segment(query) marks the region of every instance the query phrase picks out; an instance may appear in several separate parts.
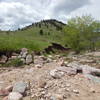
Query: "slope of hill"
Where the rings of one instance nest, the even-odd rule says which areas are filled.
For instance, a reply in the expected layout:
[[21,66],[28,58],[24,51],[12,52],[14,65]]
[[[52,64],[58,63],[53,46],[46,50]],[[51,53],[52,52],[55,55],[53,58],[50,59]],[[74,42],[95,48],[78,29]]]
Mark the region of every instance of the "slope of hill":
[[15,31],[1,31],[0,34],[1,32],[0,37],[0,51],[14,51],[18,50],[22,48],[27,48],[31,50],[39,51],[42,50],[47,47],[53,42],[57,43],[61,43],[61,45],[63,41],[62,40],[63,34],[62,29],[65,24],[63,24],[63,23],[56,20],[43,20],[43,21],[35,23],[33,23],[33,24],[22,29],[19,29]]

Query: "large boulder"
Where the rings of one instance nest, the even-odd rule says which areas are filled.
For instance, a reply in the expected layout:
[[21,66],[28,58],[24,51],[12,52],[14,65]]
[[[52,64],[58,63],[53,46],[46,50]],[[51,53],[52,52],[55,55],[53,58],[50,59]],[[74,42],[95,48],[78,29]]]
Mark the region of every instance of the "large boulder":
[[8,100],[22,100],[23,97],[20,93],[16,92],[11,92],[8,96]]
[[13,92],[18,92],[22,94],[24,94],[27,87],[27,84],[24,82],[20,82],[16,83],[13,87]]

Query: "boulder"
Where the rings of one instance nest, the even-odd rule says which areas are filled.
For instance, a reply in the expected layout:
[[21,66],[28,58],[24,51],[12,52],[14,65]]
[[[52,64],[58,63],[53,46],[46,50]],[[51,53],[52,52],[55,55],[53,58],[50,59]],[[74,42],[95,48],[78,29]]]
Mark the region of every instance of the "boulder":
[[24,65],[26,62],[24,58],[19,59],[23,62]]
[[56,69],[50,71],[50,75],[54,78],[57,79],[61,78],[64,74],[64,72],[59,71]]
[[16,83],[13,87],[13,92],[18,92],[22,94],[24,94],[27,87],[27,84],[24,82],[20,82]]
[[11,92],[8,96],[8,100],[22,100],[23,97],[20,93],[16,92]]
[[22,53],[27,52],[28,52],[28,49],[26,48],[22,48],[21,51]]
[[76,75],[77,73],[77,69],[69,67],[60,67],[56,70],[66,73],[68,75]]
[[28,49],[26,48],[22,48],[21,53],[20,54],[22,58],[26,58],[26,57],[28,53]]
[[4,55],[2,55],[0,61],[1,64],[7,63],[5,62],[9,59]]
[[26,64],[29,64],[33,62],[33,58],[31,54],[28,54],[26,57]]

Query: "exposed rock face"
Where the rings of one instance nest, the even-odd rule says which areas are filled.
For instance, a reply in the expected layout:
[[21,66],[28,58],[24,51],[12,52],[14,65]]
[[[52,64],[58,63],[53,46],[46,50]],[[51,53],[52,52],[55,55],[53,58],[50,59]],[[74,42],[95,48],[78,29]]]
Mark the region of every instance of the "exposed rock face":
[[27,87],[27,84],[24,82],[20,82],[16,83],[13,87],[13,92],[18,92],[22,94],[24,94]]
[[22,100],[23,97],[20,93],[16,92],[11,92],[8,96],[8,100]]

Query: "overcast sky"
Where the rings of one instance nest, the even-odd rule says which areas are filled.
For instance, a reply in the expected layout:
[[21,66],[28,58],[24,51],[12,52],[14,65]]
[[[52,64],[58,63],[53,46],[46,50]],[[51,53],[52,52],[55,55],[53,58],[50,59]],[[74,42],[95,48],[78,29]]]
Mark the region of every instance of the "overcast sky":
[[64,22],[67,22],[68,19],[72,17],[84,15],[88,15],[90,14],[96,19],[100,20],[100,0],[0,0],[0,29],[4,30],[13,29],[17,29],[18,27],[22,27],[31,24],[31,23],[39,21],[43,19],[55,19],[60,20]]

